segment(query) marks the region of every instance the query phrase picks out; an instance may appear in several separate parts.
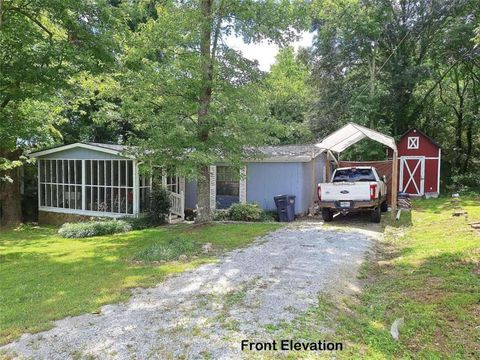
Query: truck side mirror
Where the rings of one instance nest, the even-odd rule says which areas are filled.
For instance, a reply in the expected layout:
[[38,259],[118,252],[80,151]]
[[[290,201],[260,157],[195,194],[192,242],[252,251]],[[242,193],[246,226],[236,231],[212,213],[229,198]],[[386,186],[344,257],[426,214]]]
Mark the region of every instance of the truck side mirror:
[[387,183],[387,176],[385,175],[383,175],[382,179],[384,183]]

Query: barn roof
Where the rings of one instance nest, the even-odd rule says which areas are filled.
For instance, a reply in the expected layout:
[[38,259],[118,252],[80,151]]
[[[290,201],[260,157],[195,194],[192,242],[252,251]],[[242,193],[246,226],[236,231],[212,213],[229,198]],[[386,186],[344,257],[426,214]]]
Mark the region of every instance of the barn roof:
[[401,135],[401,139],[402,138],[408,134],[409,132],[414,131],[418,132],[419,133],[424,137],[428,139],[431,143],[440,148],[442,148],[442,146],[438,144],[435,140],[426,134],[422,131],[418,129],[412,128],[411,128],[405,132]]

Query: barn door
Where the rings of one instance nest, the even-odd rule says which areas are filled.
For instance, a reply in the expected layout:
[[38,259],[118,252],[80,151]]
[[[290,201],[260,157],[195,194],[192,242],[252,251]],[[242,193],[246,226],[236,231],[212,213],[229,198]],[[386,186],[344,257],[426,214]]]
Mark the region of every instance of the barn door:
[[422,196],[424,195],[424,187],[425,165],[425,157],[412,157],[404,156],[400,158],[400,191],[413,195]]

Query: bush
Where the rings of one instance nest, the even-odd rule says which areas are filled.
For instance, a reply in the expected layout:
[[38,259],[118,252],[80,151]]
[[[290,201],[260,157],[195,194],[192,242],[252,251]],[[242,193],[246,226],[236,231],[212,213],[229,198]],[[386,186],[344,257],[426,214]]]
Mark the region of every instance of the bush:
[[169,213],[171,205],[170,197],[166,189],[162,187],[158,186],[159,187],[153,186],[150,198],[150,204],[146,216],[149,220],[151,222],[151,226],[157,225],[165,223],[166,217]]
[[228,212],[228,216],[230,220],[237,221],[248,221],[250,222],[261,221],[264,215],[263,211],[258,204],[246,204],[236,203],[231,206]]
[[142,230],[148,228],[154,227],[158,225],[150,216],[146,215],[147,216],[131,217],[125,217],[121,218],[121,220],[127,223],[131,226],[132,230]]
[[265,222],[278,222],[279,220],[278,212],[276,211],[264,211],[262,215],[262,217],[260,221]]
[[187,208],[184,212],[185,218],[185,220],[190,221],[194,221],[197,215],[197,213],[196,209]]
[[229,211],[227,210],[223,210],[219,209],[221,210],[214,210],[212,215],[212,219],[215,221],[224,221],[231,220],[230,218]]
[[125,232],[132,230],[132,226],[126,222],[122,220],[109,220],[105,221],[94,221],[79,223],[66,223],[62,225],[58,232],[61,237],[68,238],[83,238]]
[[197,253],[199,250],[195,243],[190,240],[183,239],[179,238],[170,239],[167,243],[155,243],[148,246],[144,248],[139,251],[133,256],[133,260],[146,262],[163,261],[168,261],[177,260],[182,255],[188,256]]
[[468,193],[477,193],[480,189],[480,179],[477,173],[465,173],[461,174],[456,174],[452,176],[452,184],[450,185],[448,190],[452,192],[458,192],[463,194]]

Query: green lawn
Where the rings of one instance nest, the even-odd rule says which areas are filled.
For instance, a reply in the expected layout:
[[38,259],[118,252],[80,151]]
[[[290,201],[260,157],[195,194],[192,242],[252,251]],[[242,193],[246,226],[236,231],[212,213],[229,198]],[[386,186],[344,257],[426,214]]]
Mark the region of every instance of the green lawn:
[[0,231],[0,345],[12,341],[24,332],[33,332],[51,328],[53,320],[84,313],[97,311],[102,305],[125,300],[130,296],[130,288],[140,286],[152,286],[160,281],[167,275],[183,271],[214,259],[214,255],[205,255],[201,252],[183,262],[174,261],[158,263],[145,263],[133,260],[136,254],[142,255],[150,247],[184,239],[194,243],[199,249],[202,243],[212,242],[216,254],[249,244],[256,237],[278,228],[277,224],[260,224],[221,224],[201,226],[189,225],[166,226],[158,228],[113,235],[83,239],[64,239],[56,235],[57,229],[44,227],[27,227],[12,231]]
[[[320,296],[318,305],[292,323],[284,325],[282,334],[288,338],[316,340],[325,338],[332,341],[342,341],[345,345],[344,351],[336,353],[339,359],[479,359],[480,353],[480,235],[475,233],[468,224],[473,221],[480,221],[480,198],[469,197],[461,201],[462,208],[468,212],[468,217],[452,217],[453,207],[449,198],[445,198],[415,201],[412,213],[403,215],[400,223],[394,224],[384,216],[385,238],[377,247],[375,253],[363,266],[360,276],[365,288],[360,296],[335,302],[324,296]],[[404,317],[404,325],[400,330],[400,341],[395,341],[390,334],[390,328],[395,319]],[[290,353],[289,358],[311,358],[311,353]],[[324,324],[333,329],[333,333],[321,331]],[[328,359],[332,354],[325,353]]]

